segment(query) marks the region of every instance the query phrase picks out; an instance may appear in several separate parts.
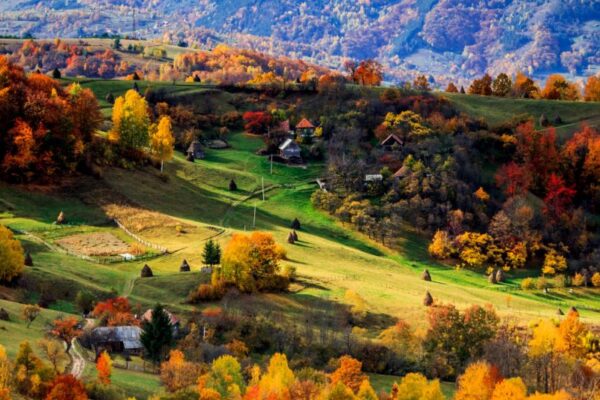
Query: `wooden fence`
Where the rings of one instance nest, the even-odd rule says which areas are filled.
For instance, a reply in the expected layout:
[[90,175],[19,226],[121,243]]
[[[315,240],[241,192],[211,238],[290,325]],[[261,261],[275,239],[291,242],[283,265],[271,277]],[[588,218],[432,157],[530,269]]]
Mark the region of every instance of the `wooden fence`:
[[115,217],[114,221],[120,229],[121,229],[128,235],[140,243],[147,247],[152,248],[159,251],[164,254],[168,252],[167,248],[150,242],[140,237],[132,232],[127,228],[118,220]]

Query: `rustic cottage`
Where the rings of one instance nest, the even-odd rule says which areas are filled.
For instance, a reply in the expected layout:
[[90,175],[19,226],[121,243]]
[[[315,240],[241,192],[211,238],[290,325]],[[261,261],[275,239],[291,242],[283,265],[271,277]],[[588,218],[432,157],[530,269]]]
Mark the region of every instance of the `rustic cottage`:
[[136,326],[117,326],[115,327],[99,327],[92,330],[91,335],[91,341],[92,349],[98,354],[103,351],[107,351],[110,353],[121,353],[125,352],[129,354],[140,354],[143,350],[143,346],[140,339],[142,329]]
[[188,148],[187,152],[188,158],[198,159],[202,159],[206,156],[202,148],[200,141],[194,139]]
[[303,143],[307,143],[311,141],[314,136],[316,127],[308,120],[304,118],[297,124],[295,129],[296,137],[300,138]]
[[394,134],[390,134],[390,135],[386,137],[383,141],[381,141],[380,145],[384,150],[389,151],[394,151],[392,150],[400,149],[403,145],[403,141],[398,136]]
[[301,153],[301,149],[299,145],[295,141],[291,139],[287,139],[284,143],[279,146],[280,154],[281,157],[289,162],[302,162]]

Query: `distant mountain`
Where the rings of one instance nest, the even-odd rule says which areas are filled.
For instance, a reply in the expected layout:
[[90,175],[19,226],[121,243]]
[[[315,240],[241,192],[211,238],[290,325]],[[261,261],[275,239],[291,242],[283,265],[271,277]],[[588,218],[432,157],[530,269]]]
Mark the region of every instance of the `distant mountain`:
[[0,35],[19,35],[30,33],[38,37],[68,36],[73,37],[113,33],[128,34],[147,38],[160,37],[175,43],[181,42],[206,47],[225,42],[262,51],[302,58],[330,66],[340,66],[344,58],[360,59],[376,58],[386,66],[389,79],[397,80],[409,79],[418,72],[429,73],[441,84],[450,79],[470,79],[487,71],[491,73],[525,71],[539,78],[551,72],[561,72],[581,77],[600,71],[600,0],[310,0],[15,0],[0,2]]

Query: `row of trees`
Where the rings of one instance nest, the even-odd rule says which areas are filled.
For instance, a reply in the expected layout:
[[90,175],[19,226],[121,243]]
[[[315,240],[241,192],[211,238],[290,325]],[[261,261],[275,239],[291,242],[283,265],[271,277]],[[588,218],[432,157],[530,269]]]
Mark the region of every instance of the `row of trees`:
[[[559,74],[553,74],[547,77],[544,88],[538,87],[536,83],[529,77],[522,73],[517,73],[513,81],[506,73],[500,73],[497,77],[493,78],[487,74],[480,78],[474,80],[468,88],[468,93],[487,96],[510,97],[539,98],[553,100],[569,100],[600,101],[600,77],[593,75],[589,76],[584,86],[583,90],[575,83],[570,82],[563,76]],[[457,92],[459,91],[453,83],[449,83],[446,89],[447,92]],[[462,86],[460,92],[464,93]]]

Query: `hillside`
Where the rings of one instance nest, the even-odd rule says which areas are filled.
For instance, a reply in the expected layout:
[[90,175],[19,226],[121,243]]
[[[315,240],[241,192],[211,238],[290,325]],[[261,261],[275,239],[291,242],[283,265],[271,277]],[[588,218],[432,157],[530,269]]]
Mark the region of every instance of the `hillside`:
[[[340,67],[344,58],[360,59],[375,58],[387,66],[389,79],[404,80],[419,72],[431,74],[439,82],[470,79],[487,71],[491,73],[525,71],[539,78],[551,72],[567,72],[575,76],[585,76],[598,71],[600,53],[599,24],[600,9],[597,1],[538,1],[533,3],[521,0],[488,1],[482,0],[464,2],[452,0],[351,2],[324,0],[309,3],[293,0],[280,2],[239,0],[223,2],[205,0],[200,2],[164,0],[149,2],[128,2],[109,0],[100,3],[85,0],[75,2],[57,1],[48,2],[34,1],[5,2],[1,6],[3,27],[0,34],[21,35],[28,33],[37,37],[47,38],[56,36],[73,37],[108,34],[132,35],[147,38],[164,38],[174,44],[180,43],[210,48],[222,42],[270,53],[299,57],[325,65]],[[45,14],[43,19],[38,18],[39,13]]]

